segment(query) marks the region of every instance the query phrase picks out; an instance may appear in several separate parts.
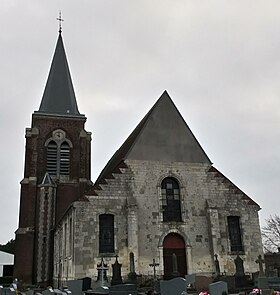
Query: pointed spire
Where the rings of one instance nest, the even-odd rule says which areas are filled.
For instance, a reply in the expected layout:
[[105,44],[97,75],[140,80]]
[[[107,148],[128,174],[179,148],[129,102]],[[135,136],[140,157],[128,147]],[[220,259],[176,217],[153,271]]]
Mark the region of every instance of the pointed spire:
[[[62,38],[61,33],[61,23],[59,29],[59,34],[53,58],[50,70],[45,89],[43,95],[38,113],[43,113],[61,115],[79,116],[83,116],[79,112],[72,82],[67,60]],[[61,22],[61,16],[58,20]]]

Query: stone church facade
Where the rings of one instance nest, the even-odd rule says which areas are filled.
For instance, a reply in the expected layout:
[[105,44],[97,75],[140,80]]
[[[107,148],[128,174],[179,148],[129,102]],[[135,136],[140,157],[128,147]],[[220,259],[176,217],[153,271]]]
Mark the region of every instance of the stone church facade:
[[56,286],[62,286],[69,280],[86,277],[97,278],[97,266],[103,258],[109,269],[107,274],[112,275],[112,267],[117,255],[122,267],[122,273],[125,278],[131,270],[132,256],[137,276],[143,280],[153,275],[153,269],[150,265],[154,261],[158,263],[157,274],[167,279],[171,277],[173,270],[172,266],[175,256],[178,271],[181,276],[194,273],[198,276],[214,277],[217,272],[215,258],[219,260],[220,272],[229,275],[234,275],[236,271],[234,260],[238,256],[242,258],[245,272],[250,273],[257,271],[256,256],[263,254],[258,213],[261,207],[215,168],[189,128],[166,91],[160,97],[151,109],[109,161],[93,185],[90,179],[90,148],[91,134],[84,129],[86,118],[79,113],[60,32],[48,80],[39,111],[35,112],[32,119],[32,128],[26,131],[26,152],[25,175],[22,183],[19,226],[16,235],[15,275],[21,280],[31,283],[52,283]]

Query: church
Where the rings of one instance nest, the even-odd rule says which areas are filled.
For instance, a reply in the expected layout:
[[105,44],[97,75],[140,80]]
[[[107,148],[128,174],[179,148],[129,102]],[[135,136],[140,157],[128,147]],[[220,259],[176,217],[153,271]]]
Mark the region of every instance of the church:
[[183,276],[190,274],[213,279],[217,273],[217,262],[221,274],[232,275],[236,273],[235,258],[241,258],[245,274],[259,271],[255,261],[259,254],[263,255],[258,212],[260,206],[214,167],[167,92],[163,92],[149,111],[111,158],[95,182],[91,182],[91,133],[85,130],[86,117],[79,111],[60,30],[47,81],[39,109],[32,114],[31,127],[26,129],[26,145],[24,175],[21,185],[19,224],[16,234],[16,250],[14,276],[26,284],[64,286],[68,280],[89,277],[96,281],[98,265],[102,258],[108,267],[108,278],[112,278],[112,265],[117,259],[122,266],[122,273],[124,280],[132,270],[140,281],[153,277],[153,269],[150,265],[153,261],[157,264],[156,272],[159,277],[167,279],[173,276],[175,259],[178,275]]

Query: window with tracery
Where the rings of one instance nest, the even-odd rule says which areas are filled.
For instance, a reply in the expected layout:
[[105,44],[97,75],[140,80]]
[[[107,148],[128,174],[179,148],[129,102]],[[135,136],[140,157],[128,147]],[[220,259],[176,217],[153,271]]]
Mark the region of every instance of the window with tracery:
[[113,253],[115,252],[114,245],[114,215],[110,214],[103,214],[99,216],[99,253]]
[[171,221],[175,221],[180,222],[181,220],[182,222],[181,211],[180,188],[178,182],[174,178],[168,177],[162,181],[161,186],[162,207],[163,213],[163,221],[166,222]]
[[228,229],[230,245],[230,250],[233,252],[242,252],[244,251],[242,241],[240,223],[240,217],[238,216],[228,216],[227,219],[228,225]]

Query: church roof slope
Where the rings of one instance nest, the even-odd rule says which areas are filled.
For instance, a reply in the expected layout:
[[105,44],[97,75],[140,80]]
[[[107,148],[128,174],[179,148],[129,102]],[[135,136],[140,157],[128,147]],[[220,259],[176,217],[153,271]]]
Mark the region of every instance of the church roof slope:
[[47,81],[43,95],[38,113],[43,113],[59,115],[81,116],[79,112],[72,82],[69,68],[64,47],[62,37],[60,32],[59,34],[54,54],[52,62]]
[[210,160],[191,131],[168,94],[166,90],[154,105],[133,131],[124,143],[116,152],[102,171],[96,182],[97,184],[101,180],[109,176],[122,160],[129,159],[137,160],[166,161],[174,161],[190,163],[206,163],[211,164]]

